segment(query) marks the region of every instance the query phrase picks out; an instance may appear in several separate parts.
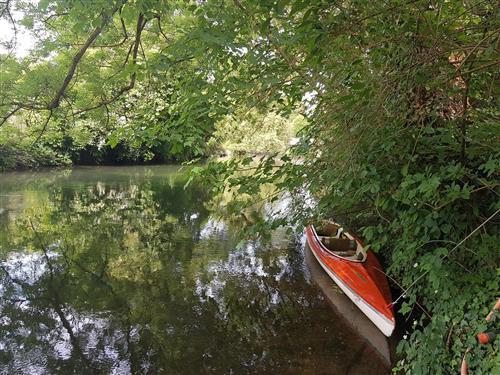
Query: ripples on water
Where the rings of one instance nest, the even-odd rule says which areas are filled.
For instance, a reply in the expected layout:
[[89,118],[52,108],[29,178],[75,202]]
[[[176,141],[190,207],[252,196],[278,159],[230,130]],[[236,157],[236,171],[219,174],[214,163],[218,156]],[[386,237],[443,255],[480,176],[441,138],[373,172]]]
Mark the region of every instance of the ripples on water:
[[176,167],[79,168],[72,171],[54,171],[35,173],[13,173],[0,175],[0,374],[100,373],[113,374],[145,373],[152,374],[244,373],[377,374],[385,371],[376,357],[342,320],[335,316],[317,287],[311,283],[300,244],[296,244],[282,234],[276,233],[270,242],[250,241],[240,243],[234,223],[217,216],[207,208],[213,198],[206,188],[194,185],[184,188],[186,177]]

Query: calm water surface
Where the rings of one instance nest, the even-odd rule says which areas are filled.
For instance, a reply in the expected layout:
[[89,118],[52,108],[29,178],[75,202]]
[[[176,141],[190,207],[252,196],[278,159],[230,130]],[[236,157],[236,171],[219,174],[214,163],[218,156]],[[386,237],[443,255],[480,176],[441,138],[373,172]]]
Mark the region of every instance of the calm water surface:
[[77,168],[72,170],[0,174],[0,374],[239,374],[243,373],[296,374],[382,374],[386,372],[378,358],[341,318],[336,316],[320,290],[311,280],[301,247],[279,232],[269,243],[254,241],[240,242],[235,222],[225,221],[216,215],[217,201],[206,188],[194,185],[183,188],[187,180],[185,172],[174,166],[151,167],[103,167]]

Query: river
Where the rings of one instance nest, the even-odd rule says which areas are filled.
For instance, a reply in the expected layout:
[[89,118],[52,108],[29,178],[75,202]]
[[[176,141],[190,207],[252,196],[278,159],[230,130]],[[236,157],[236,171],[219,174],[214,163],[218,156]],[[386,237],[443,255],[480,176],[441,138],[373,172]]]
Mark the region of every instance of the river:
[[269,241],[243,241],[237,235],[238,222],[223,219],[215,213],[212,192],[207,188],[193,183],[186,187],[186,171],[178,166],[136,166],[132,167],[80,167],[69,170],[2,173],[0,180],[0,374],[243,374],[387,374],[387,366],[370,344],[340,312],[331,306],[331,300],[315,277],[302,245],[280,232]]

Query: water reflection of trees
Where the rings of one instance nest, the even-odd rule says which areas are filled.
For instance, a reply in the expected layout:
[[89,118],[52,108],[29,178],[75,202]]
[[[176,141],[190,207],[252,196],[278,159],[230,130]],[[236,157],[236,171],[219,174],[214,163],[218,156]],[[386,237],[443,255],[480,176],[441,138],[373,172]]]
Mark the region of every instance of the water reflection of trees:
[[122,184],[98,183],[83,189],[54,186],[47,204],[19,219],[2,242],[0,305],[0,363],[4,363],[6,372],[27,371],[32,374],[49,372],[64,373],[189,373],[210,372],[214,373],[272,371],[315,366],[312,358],[320,353],[331,353],[338,336],[320,336],[324,329],[332,329],[329,311],[313,289],[302,280],[300,257],[294,249],[276,248],[268,252],[265,245],[255,241],[246,243],[240,251],[234,251],[237,241],[229,224],[213,218],[203,204],[210,199],[206,190],[196,185],[184,190],[182,181],[153,179],[140,183],[131,181]]

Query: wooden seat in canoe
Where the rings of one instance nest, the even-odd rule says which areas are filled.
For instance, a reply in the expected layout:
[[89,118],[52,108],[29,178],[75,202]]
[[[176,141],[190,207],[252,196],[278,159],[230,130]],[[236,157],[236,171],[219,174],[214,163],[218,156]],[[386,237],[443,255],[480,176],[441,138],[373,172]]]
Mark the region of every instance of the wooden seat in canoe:
[[336,255],[347,259],[354,260],[364,260],[364,255],[362,251],[357,251],[358,249],[356,241],[352,239],[346,238],[340,238],[325,236],[317,236],[321,242],[328,250]]
[[318,235],[319,236],[323,236],[328,237],[333,236],[337,236],[340,228],[341,227],[331,222],[326,221],[321,223],[316,230]]
[[354,254],[357,247],[356,241],[346,238],[338,238],[326,236],[321,236],[321,242],[329,249],[336,252],[338,251],[343,252],[348,252],[353,250]]

